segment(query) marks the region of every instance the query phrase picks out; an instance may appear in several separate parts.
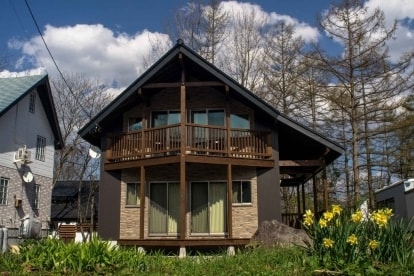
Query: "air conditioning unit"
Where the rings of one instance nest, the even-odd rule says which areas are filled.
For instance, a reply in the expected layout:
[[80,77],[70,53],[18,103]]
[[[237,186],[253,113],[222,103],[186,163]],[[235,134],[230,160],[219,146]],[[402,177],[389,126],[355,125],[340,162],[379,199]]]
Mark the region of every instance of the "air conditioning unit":
[[14,161],[15,163],[17,162],[30,163],[31,161],[31,152],[25,148],[27,147],[25,146],[23,147],[18,149],[16,153],[15,151],[14,157]]
[[414,179],[408,179],[404,181],[404,191],[407,192],[413,190],[414,190]]

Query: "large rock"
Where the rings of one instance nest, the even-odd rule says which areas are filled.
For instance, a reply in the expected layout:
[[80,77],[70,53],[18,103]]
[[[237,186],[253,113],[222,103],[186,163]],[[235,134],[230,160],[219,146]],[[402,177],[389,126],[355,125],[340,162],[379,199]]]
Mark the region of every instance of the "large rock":
[[277,246],[294,246],[292,245],[306,246],[312,243],[311,239],[309,237],[304,230],[300,229],[296,229],[288,226],[276,220],[270,221],[263,221],[254,235],[251,240],[251,245],[260,245],[268,247]]

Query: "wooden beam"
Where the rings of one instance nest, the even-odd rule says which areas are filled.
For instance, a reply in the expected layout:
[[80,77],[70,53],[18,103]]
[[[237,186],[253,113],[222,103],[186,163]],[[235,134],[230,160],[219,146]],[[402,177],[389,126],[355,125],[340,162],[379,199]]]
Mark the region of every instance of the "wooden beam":
[[320,160],[279,160],[279,166],[282,167],[318,167],[322,166],[323,162]]
[[[181,87],[182,83],[180,82],[171,82],[167,83],[149,83],[142,86],[143,89],[151,89],[170,88],[177,88]],[[186,82],[184,83],[186,87],[210,87],[225,86],[225,84],[221,82],[215,81],[199,81],[197,82]]]

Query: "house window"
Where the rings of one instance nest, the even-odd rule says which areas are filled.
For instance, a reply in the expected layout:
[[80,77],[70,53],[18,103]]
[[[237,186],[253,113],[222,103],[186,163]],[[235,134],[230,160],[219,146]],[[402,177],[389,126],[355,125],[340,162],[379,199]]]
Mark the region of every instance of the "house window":
[[128,131],[134,131],[141,130],[142,128],[142,118],[129,118],[128,121]]
[[46,138],[38,135],[37,137],[36,150],[35,158],[36,160],[45,161],[45,156],[46,142]]
[[34,186],[33,201],[33,208],[35,209],[39,209],[40,201],[39,203],[40,195],[40,185],[35,184]]
[[181,120],[180,111],[155,111],[157,112],[152,112],[152,127],[158,127],[170,125],[175,124],[179,124]]
[[35,107],[36,95],[34,92],[30,94],[29,105],[29,112],[34,113],[35,113]]
[[231,114],[230,117],[230,122],[231,128],[244,129],[250,129],[250,122],[248,114]]
[[8,187],[9,179],[1,177],[0,178],[0,205],[6,205],[7,203],[7,197]]
[[232,190],[233,194],[232,197],[232,202],[237,204],[250,203],[252,202],[251,189],[251,181],[233,181],[232,184]]
[[154,182],[150,184],[149,228],[150,234],[155,235],[176,235],[179,231],[179,183],[175,182]]
[[191,123],[197,124],[208,125],[221,126],[225,126],[225,113],[223,109],[207,109],[209,110],[193,111],[191,113]]
[[220,235],[224,235],[227,229],[227,187],[226,182],[221,181],[213,182],[191,182],[191,233],[194,234]]
[[139,206],[140,204],[140,200],[139,196],[140,190],[140,184],[135,182],[131,182],[133,183],[127,183],[126,203],[127,206]]

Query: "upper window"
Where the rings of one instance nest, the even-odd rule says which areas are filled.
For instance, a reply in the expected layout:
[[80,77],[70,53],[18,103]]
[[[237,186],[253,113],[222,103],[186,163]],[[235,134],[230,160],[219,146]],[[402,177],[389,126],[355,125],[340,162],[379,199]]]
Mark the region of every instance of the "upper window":
[[224,126],[225,124],[225,114],[224,110],[220,109],[216,110],[217,109],[207,109],[209,110],[193,111],[191,113],[191,123],[198,124],[207,125]]
[[40,205],[39,201],[40,197],[40,185],[35,184],[34,186],[33,201],[33,208],[35,209],[39,209],[39,205]]
[[128,121],[128,131],[132,131],[141,130],[142,128],[142,118],[129,118]]
[[35,113],[35,108],[36,96],[36,92],[35,94],[34,92],[30,94],[29,107],[29,112],[34,113]]
[[1,177],[0,178],[0,205],[5,205],[7,204],[7,200],[8,186],[9,179]]
[[233,181],[232,184],[233,195],[232,198],[233,203],[250,203],[252,202],[251,189],[251,182],[249,181]]
[[127,206],[139,206],[140,204],[140,200],[139,196],[140,190],[140,184],[135,182],[131,183],[127,183],[126,203]]
[[152,113],[152,127],[158,127],[180,123],[181,119],[180,112],[178,111],[157,111]]
[[250,122],[248,114],[231,114],[230,116],[230,120],[231,128],[246,129],[250,129]]
[[46,143],[46,138],[38,135],[37,138],[36,147],[36,151],[35,158],[36,160],[45,161],[45,157]]

